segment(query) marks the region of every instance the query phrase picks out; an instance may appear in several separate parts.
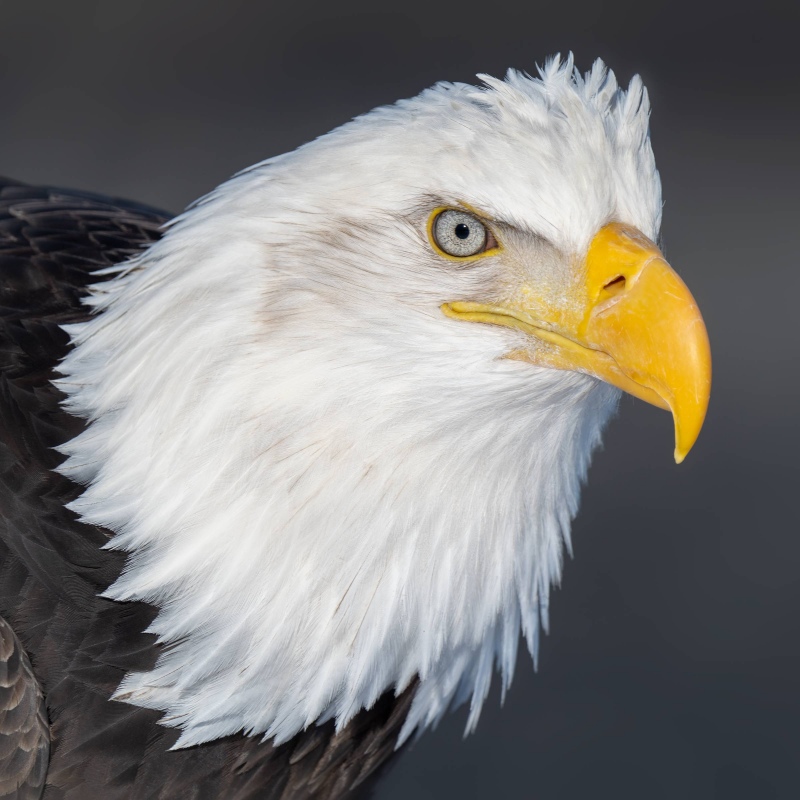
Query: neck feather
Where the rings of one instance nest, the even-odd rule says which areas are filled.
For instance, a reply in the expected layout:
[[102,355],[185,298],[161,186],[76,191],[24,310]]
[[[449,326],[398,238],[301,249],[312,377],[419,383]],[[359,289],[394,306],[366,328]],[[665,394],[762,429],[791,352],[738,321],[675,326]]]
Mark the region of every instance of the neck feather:
[[391,687],[401,692],[418,675],[419,687],[401,738],[436,722],[450,706],[472,700],[468,728],[475,727],[496,664],[505,690],[511,681],[521,629],[534,656],[551,584],[560,578],[563,552],[590,454],[616,401],[617,392],[587,376],[544,370],[497,357],[506,343],[485,326],[454,341],[452,321],[431,313],[414,326],[400,315],[379,329],[364,329],[324,301],[282,291],[282,271],[268,269],[264,242],[233,236],[238,244],[210,248],[188,219],[111,281],[97,286],[90,301],[100,312],[89,322],[69,328],[75,347],[62,366],[68,410],[92,421],[87,430],[67,445],[61,472],[87,487],[73,507],[84,520],[115,532],[108,546],[129,552],[128,569],[106,593],[111,599],[148,601],[161,609],[151,629],[166,646],[153,672],[127,674],[116,698],[166,712],[164,723],[183,728],[177,747],[208,741],[241,730],[285,741],[314,722],[335,718],[339,727]]

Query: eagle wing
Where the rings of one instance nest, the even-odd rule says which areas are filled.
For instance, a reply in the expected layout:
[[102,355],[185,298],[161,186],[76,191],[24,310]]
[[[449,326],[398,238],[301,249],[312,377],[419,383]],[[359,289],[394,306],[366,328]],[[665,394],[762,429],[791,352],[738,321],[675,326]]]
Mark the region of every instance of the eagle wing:
[[14,797],[18,800],[38,800],[43,792],[49,757],[50,734],[43,696],[24,649],[8,623],[0,617],[0,798]]
[[[332,722],[312,728],[279,747],[241,734],[184,750],[170,751],[178,732],[158,725],[160,713],[108,700],[126,672],[152,669],[160,650],[153,636],[143,633],[157,612],[144,603],[117,603],[98,597],[123,570],[125,554],[101,549],[111,534],[105,529],[80,523],[66,507],[81,489],[54,471],[62,457],[53,449],[82,431],[85,423],[61,409],[62,394],[51,384],[56,366],[69,350],[69,340],[60,325],[85,319],[88,311],[81,303],[96,270],[124,261],[158,238],[169,214],[130,202],[80,192],[28,186],[0,178],[0,609],[31,658],[30,691],[41,684],[51,725],[52,743],[44,800],[182,800],[191,798],[331,800],[366,790],[393,752],[414,692],[413,685],[397,698],[390,692],[336,733]],[[47,759],[34,765],[32,776],[42,778]],[[0,781],[11,775],[0,770]]]

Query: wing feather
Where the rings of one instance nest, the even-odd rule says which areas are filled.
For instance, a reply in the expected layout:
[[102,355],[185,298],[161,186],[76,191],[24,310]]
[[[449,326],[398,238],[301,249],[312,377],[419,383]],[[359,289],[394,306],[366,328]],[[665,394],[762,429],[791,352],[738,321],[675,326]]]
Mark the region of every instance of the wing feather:
[[50,733],[42,691],[34,675],[28,657],[10,625],[0,616],[0,797],[12,797],[18,800],[38,800],[43,792],[49,759],[50,745]]

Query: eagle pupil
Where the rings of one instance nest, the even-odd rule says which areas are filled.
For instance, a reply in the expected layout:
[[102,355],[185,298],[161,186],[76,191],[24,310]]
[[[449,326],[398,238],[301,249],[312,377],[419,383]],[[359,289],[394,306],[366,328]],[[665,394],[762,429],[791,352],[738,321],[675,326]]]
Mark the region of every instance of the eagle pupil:
[[455,234],[459,239],[463,240],[468,238],[470,234],[469,226],[463,223],[459,223],[455,228]]

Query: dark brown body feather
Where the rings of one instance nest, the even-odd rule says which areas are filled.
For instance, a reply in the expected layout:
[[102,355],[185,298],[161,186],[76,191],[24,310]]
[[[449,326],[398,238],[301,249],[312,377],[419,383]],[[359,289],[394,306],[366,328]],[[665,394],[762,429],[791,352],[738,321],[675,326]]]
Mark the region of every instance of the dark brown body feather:
[[[82,524],[65,507],[81,489],[53,471],[62,458],[53,448],[81,431],[84,423],[60,409],[61,396],[50,383],[56,365],[69,349],[68,338],[59,326],[86,318],[81,301],[94,270],[120,262],[159,237],[166,214],[131,203],[75,192],[29,187],[0,179],[0,610],[27,652],[46,701],[52,740],[44,799],[49,800],[173,800],[283,798],[314,799],[350,797],[365,790],[394,751],[397,736],[410,704],[413,687],[397,698],[388,693],[336,735],[331,723],[310,729],[280,747],[239,735],[185,750],[169,751],[178,733],[158,725],[159,713],[108,700],[126,671],[151,669],[159,653],[153,637],[143,633],[156,611],[142,603],[117,603],[97,597],[120,575],[125,555],[101,549],[111,535],[104,529]],[[20,725],[15,743],[30,732]]]

